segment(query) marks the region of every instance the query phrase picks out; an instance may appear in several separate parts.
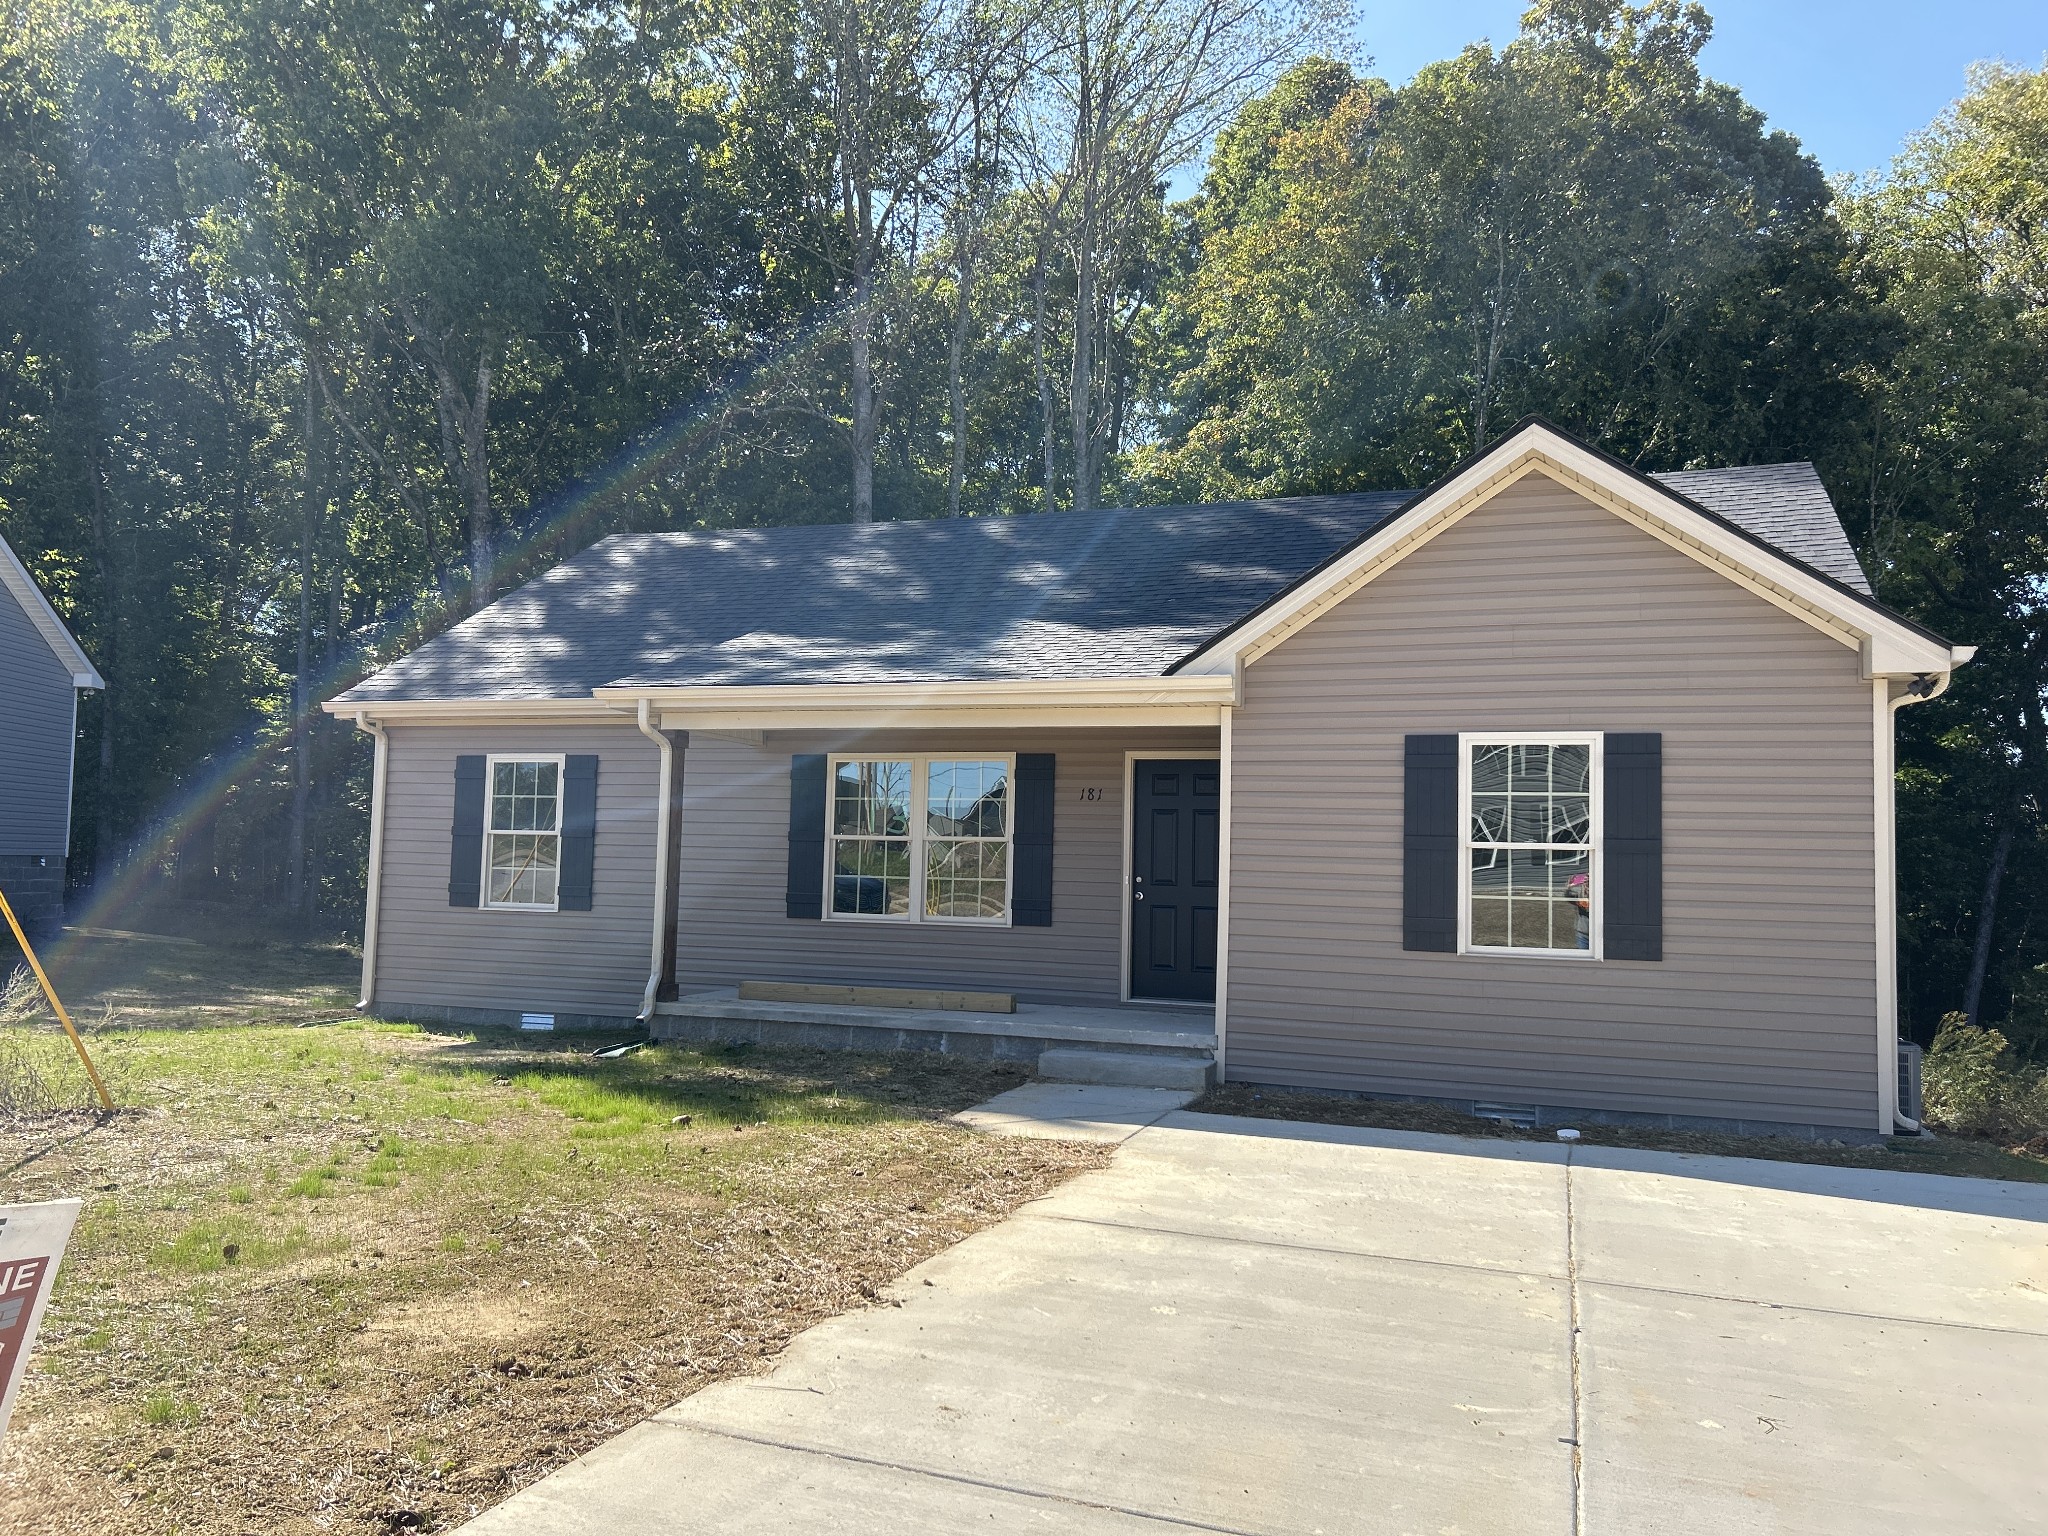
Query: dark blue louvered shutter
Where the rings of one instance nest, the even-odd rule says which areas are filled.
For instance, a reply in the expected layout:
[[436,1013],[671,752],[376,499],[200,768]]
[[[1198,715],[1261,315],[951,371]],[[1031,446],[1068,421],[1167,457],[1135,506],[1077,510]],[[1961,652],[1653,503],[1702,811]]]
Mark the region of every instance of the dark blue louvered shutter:
[[1604,736],[1603,853],[1604,910],[1603,929],[1604,958],[1612,960],[1662,961],[1662,852],[1661,733],[1617,733]]
[[1458,738],[1454,735],[1410,734],[1405,739],[1404,789],[1403,948],[1410,951],[1455,952],[1457,947],[1458,833]]
[[565,911],[591,911],[593,906],[598,756],[593,754],[571,754],[565,758],[562,788],[558,908]]
[[787,918],[818,920],[823,918],[824,849],[827,790],[827,757],[822,754],[798,754],[791,757],[786,894]]
[[484,829],[486,758],[482,755],[459,755],[455,762],[448,893],[449,906],[475,908],[480,907]]
[[1014,926],[1052,927],[1055,756],[1051,754],[1020,754],[1016,757],[1013,783],[1014,805],[1012,895],[1012,922]]

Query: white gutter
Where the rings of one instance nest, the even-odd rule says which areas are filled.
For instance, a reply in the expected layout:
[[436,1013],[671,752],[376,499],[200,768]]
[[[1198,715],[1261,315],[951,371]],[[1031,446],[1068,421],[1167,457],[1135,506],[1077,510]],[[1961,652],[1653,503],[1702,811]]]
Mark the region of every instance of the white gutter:
[[362,711],[353,717],[357,728],[372,736],[375,744],[367,871],[361,990],[358,1010],[369,1010],[373,1000],[376,969],[376,952],[380,911],[383,838],[388,770],[389,743],[385,729]]
[[650,972],[637,1019],[645,1023],[651,1020],[664,969],[669,875],[669,861],[673,760],[673,742],[652,724],[651,699],[643,695],[638,701],[638,730],[657,744],[661,756],[657,797],[657,826]]
[[[1910,689],[1889,700],[1885,720],[1888,728],[1878,766],[1879,784],[1880,851],[1885,860],[1880,896],[1885,908],[1880,915],[1881,986],[1889,1045],[1879,1066],[1894,1129],[1920,1134],[1922,1124],[1899,1111],[1897,1078],[1898,1030],[1896,995],[1896,930],[1895,717],[1900,708],[1937,699],[1949,689],[1953,675],[1952,669],[1931,675],[1939,679],[1919,693]],[[1952,665],[1964,665],[1976,655],[1976,647],[1952,647]],[[1925,683],[1928,675],[1923,674],[1913,686]]]
[[611,704],[647,700],[666,710],[810,710],[838,706],[872,710],[922,710],[967,707],[1016,707],[1067,708],[1168,706],[1186,703],[1235,704],[1236,686],[1234,677],[1144,675],[1129,677],[1070,679],[1010,679],[978,681],[779,684],[607,685],[592,690],[593,699]]

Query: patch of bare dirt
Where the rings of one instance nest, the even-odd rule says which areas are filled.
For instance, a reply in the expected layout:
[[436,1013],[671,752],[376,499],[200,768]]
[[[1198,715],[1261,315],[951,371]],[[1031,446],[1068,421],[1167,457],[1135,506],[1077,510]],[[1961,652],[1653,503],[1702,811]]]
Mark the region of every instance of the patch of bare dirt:
[[[985,1138],[945,1122],[944,1114],[1017,1079],[1013,1070],[871,1058],[753,1058],[731,1068],[683,1056],[604,1073],[502,1044],[363,1036],[359,1043],[318,1031],[336,1065],[323,1079],[180,1076],[140,1109],[0,1128],[0,1187],[9,1199],[84,1192],[91,1203],[0,1460],[0,1533],[10,1536],[269,1533],[377,1536],[446,1529],[709,1382],[761,1368],[802,1328],[852,1307],[889,1305],[889,1284],[907,1269],[1106,1158],[1101,1147]],[[646,1095],[706,1095],[680,1126],[668,1105],[643,1129],[566,1118],[534,1095],[535,1063]],[[755,1120],[737,1095],[775,1092],[902,1107],[851,1125]],[[455,1059],[472,1068],[453,1111],[426,1112],[400,1070]],[[282,1181],[333,1164],[332,1194],[293,1196]],[[287,1047],[317,1032],[273,1032]]]
[[[1683,1153],[2048,1183],[2048,1137],[2009,1148],[1966,1138],[1897,1138],[1878,1146],[1789,1137],[1664,1130],[1588,1123],[1579,1127],[1583,1144]],[[1358,1126],[1472,1137],[1556,1141],[1556,1127],[1547,1126],[1529,1130],[1431,1103],[1346,1097],[1328,1093],[1230,1084],[1213,1089],[1188,1107],[1193,1112],[1304,1122]]]

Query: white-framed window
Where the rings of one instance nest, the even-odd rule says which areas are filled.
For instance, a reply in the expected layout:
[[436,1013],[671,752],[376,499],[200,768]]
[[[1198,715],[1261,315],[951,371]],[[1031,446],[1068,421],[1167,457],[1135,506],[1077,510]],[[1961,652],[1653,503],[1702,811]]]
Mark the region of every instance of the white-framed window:
[[564,759],[560,756],[491,756],[487,763],[483,888],[483,905],[490,908],[543,911],[557,910],[559,894],[561,808]]
[[1007,925],[1010,919],[1013,756],[869,757],[847,755],[830,758],[825,911],[830,919]]
[[1529,735],[1469,733],[1460,737],[1460,803],[1462,815],[1460,949],[1468,952],[1600,958],[1601,737],[1598,733]]

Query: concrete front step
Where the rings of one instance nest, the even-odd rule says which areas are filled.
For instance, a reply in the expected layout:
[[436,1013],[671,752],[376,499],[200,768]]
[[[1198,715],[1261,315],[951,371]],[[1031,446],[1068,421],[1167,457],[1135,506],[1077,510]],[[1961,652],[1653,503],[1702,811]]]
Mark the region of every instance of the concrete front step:
[[1169,1055],[1161,1053],[1104,1051],[1073,1048],[1057,1048],[1045,1050],[1038,1058],[1039,1077],[1064,1082],[1199,1091],[1211,1085],[1215,1065],[1211,1055]]
[[1212,1014],[1206,1010],[1135,1005],[1082,1007],[1018,1004],[1014,1013],[998,1014],[943,1010],[740,1000],[731,987],[658,1003],[649,1027],[655,1039],[873,1051],[926,1051],[1016,1062],[1036,1062],[1042,1053],[1061,1048],[1112,1050],[1121,1054],[1210,1059],[1218,1043]]

